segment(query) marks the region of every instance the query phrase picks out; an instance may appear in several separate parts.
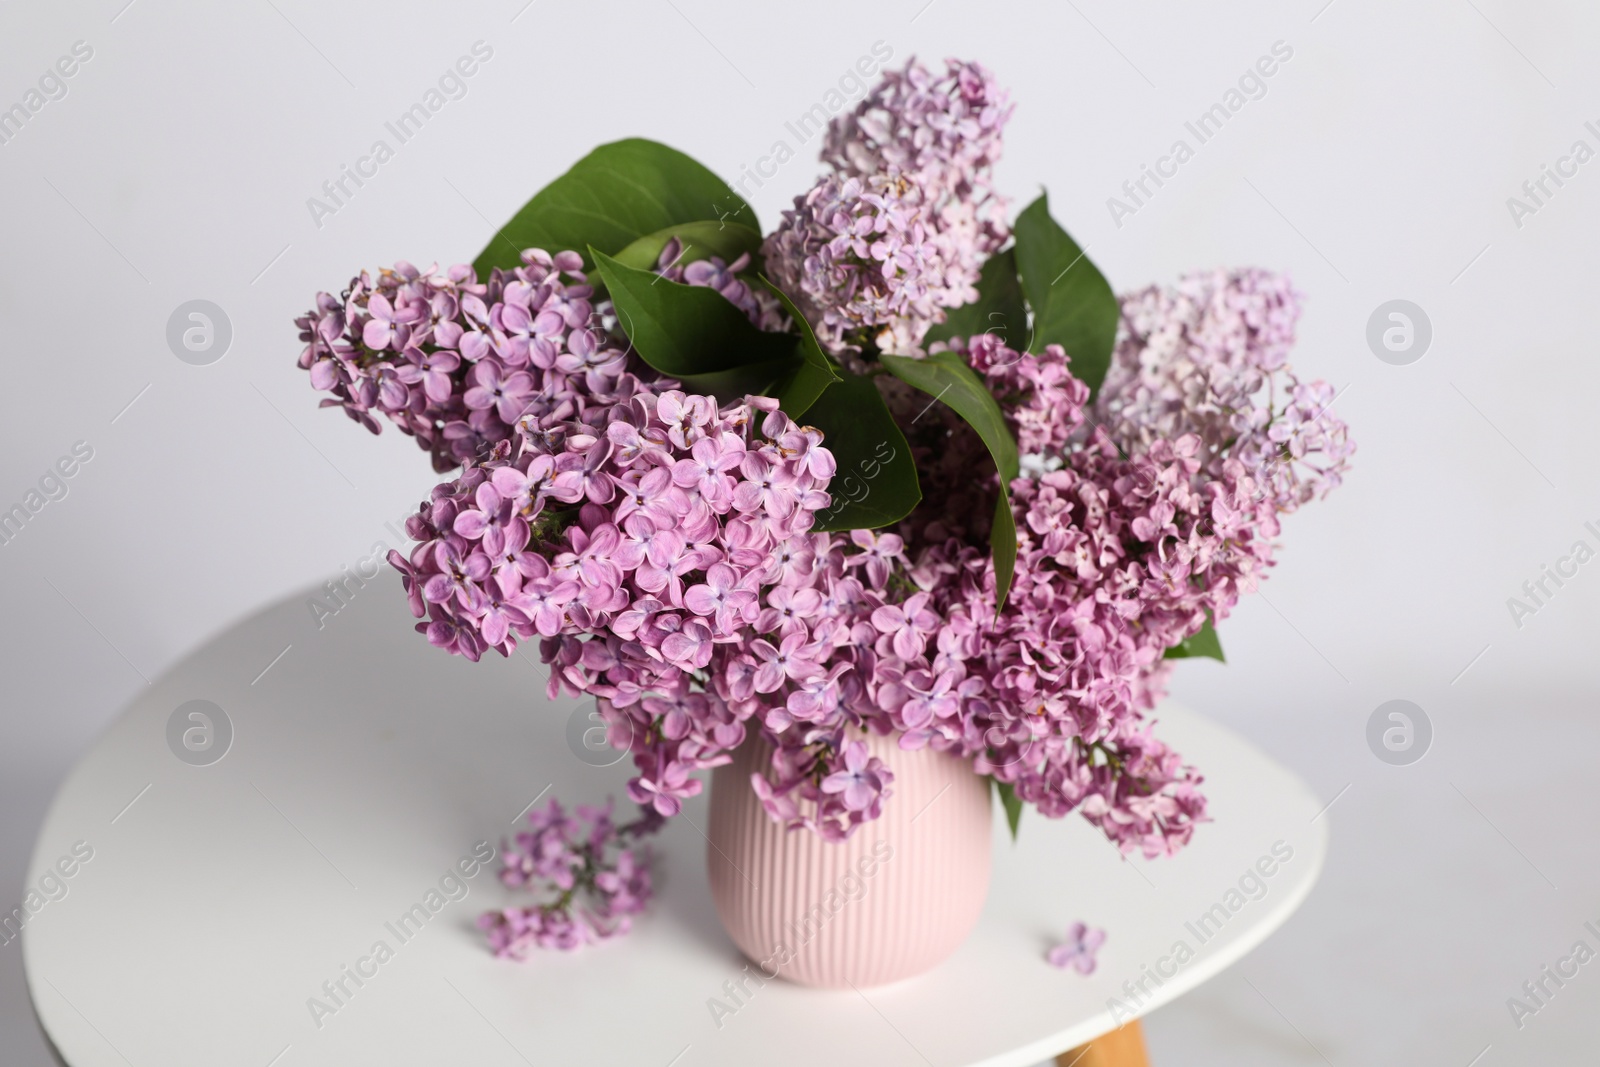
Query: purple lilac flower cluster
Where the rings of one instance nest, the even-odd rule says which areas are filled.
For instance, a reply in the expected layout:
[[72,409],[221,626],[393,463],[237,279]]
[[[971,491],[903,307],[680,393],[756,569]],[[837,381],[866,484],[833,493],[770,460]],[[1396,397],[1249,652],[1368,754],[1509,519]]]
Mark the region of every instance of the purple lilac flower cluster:
[[990,334],[955,343],[1000,402],[1022,453],[1024,474],[1010,485],[1019,549],[1011,595],[997,616],[986,526],[959,518],[991,514],[996,482],[977,436],[947,409],[916,422],[925,405],[919,394],[895,386],[885,391],[902,424],[918,426],[912,440],[924,486],[941,488],[901,529],[912,579],[944,626],[934,643],[947,657],[912,669],[949,672],[949,688],[970,687],[971,698],[928,743],[960,750],[1047,815],[1076,809],[1123,847],[1155,855],[1184,845],[1205,809],[1197,775],[1151,734],[1142,714],[1162,692],[1169,667],[1162,654],[1208,621],[1223,619],[1272,564],[1279,517],[1336,485],[1352,450],[1344,424],[1328,412],[1333,393],[1326,383],[1299,384],[1285,363],[1300,308],[1288,281],[1249,270],[1187,279],[1176,295],[1157,291],[1127,298],[1116,359],[1091,418],[1087,390],[1056,345],[1037,355],[1013,351]]
[[1005,216],[1007,202],[993,187],[993,169],[1002,155],[1004,126],[1014,110],[1008,96],[988,70],[978,63],[946,58],[943,76],[936,75],[913,58],[902,71],[888,71],[858,107],[831,122],[822,156],[840,175],[891,175],[904,177],[941,232],[949,235],[965,267],[974,271],[1003,245],[1010,231]]
[[834,119],[822,157],[834,170],[796,200],[766,244],[765,258],[775,282],[794,297],[829,352],[846,356],[869,344],[884,352],[916,353],[928,328],[944,319],[945,309],[973,302],[981,265],[1007,238],[1003,200],[992,191],[991,170],[1000,153],[1002,127],[1012,111],[1005,94],[981,65],[950,60],[940,78],[912,59],[903,72],[889,72],[855,111]]
[[[430,452],[436,472],[445,473],[508,440],[522,414],[582,420],[589,407],[605,409],[632,396],[642,378],[656,375],[628,356],[608,327],[609,302],[596,300],[577,252],[527,250],[521,265],[507,273],[497,268],[482,282],[468,264],[423,271],[404,261],[373,276],[363,271],[341,296],[319,292],[314,309],[297,320],[305,347],[299,360],[317,390],[333,394],[321,406],[342,408],[350,418],[377,434],[379,413]],[[677,268],[673,280],[719,288],[764,328],[782,327],[781,310],[768,293],[755,293],[734,275],[749,266],[746,257],[731,265],[715,257]]]
[[1336,394],[1327,382],[1301,383],[1286,363],[1300,313],[1300,299],[1287,278],[1258,270],[1214,271],[1186,276],[1173,288],[1151,287],[1121,298],[1123,316],[1117,345],[1095,415],[1121,449],[1135,453],[1157,438],[1172,439],[1190,433],[1200,436],[1208,469],[1216,474],[1224,456],[1241,461],[1283,513],[1337,488],[1355,450],[1343,421],[1328,413]]
[[977,270],[959,270],[953,242],[932,227],[930,218],[906,195],[911,189],[903,179],[828,176],[797,200],[795,209],[785,212],[784,223],[768,240],[765,251],[775,282],[787,292],[796,293],[822,344],[837,355],[869,341],[882,351],[912,352],[929,327],[943,318],[944,309],[975,301]]
[[[628,786],[631,798],[668,817],[703,787],[693,772],[726,763],[756,712],[771,731],[826,717],[838,707],[845,662],[829,662],[837,646],[850,638],[840,627],[861,583],[846,578],[843,556],[828,535],[810,534],[814,513],[826,507],[834,463],[817,430],[797,426],[770,398],[754,397],[719,410],[714,399],[669,389],[657,394],[642,389],[601,427],[523,416],[521,439],[437,489],[407,529],[419,542],[408,559],[392,552],[390,562],[402,571],[420,631],[434,644],[476,660],[489,647],[508,655],[519,640],[539,636],[553,695],[563,688],[597,696],[613,744],[633,750],[639,774]],[[831,733],[774,757],[779,797],[798,789],[816,807],[802,821],[822,833],[839,837],[876,814],[892,776],[830,721]],[[838,563],[834,590],[821,583],[820,556]],[[882,622],[890,636],[904,625]]]
[[[1123,848],[1153,854],[1174,851],[1186,843],[1205,809],[1198,776],[1152,736],[1141,715],[1160,693],[1164,650],[1199,629],[1208,614],[1225,615],[1243,582],[1258,566],[1254,529],[1255,513],[1215,525],[1215,499],[1231,500],[1224,486],[1195,489],[1194,439],[1159,443],[1138,459],[1124,460],[1105,441],[1082,447],[1086,387],[1069,373],[1066,355],[1055,345],[1038,355],[1016,352],[986,334],[972,339],[964,354],[1001,400],[1022,448],[1045,456],[1038,473],[1010,483],[1019,549],[1010,596],[997,613],[987,525],[965,522],[963,516],[992,514],[998,482],[977,436],[948,410],[911,420],[926,403],[911,392],[890,391],[890,403],[916,431],[911,441],[930,500],[896,532],[874,538],[879,555],[893,551],[896,578],[913,592],[899,610],[914,606],[925,630],[921,646],[877,648],[852,660],[854,714],[871,715],[902,734],[901,745],[958,751],[1051,817],[1077,809]],[[866,594],[894,608],[893,582]]]
[[554,799],[546,808],[528,813],[529,827],[503,848],[502,882],[509,887],[547,896],[541,903],[486,913],[478,920],[497,956],[522,959],[535,947],[569,950],[629,932],[633,917],[642,913],[653,896],[649,848],[635,844],[638,838],[654,831],[658,822],[648,813],[633,823],[618,825],[613,821],[611,803],[601,807],[580,805],[572,816]]

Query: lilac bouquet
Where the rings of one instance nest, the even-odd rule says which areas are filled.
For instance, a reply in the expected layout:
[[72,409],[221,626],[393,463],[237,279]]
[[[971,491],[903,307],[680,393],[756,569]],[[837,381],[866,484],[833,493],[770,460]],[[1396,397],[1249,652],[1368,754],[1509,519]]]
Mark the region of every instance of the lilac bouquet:
[[[860,740],[870,733],[958,754],[994,783],[1014,828],[1024,803],[1051,817],[1077,810],[1124,851],[1171,855],[1206,816],[1199,774],[1154,735],[1148,716],[1177,657],[1222,655],[1214,627],[1272,566],[1280,517],[1337,486],[1353,451],[1326,382],[1301,382],[1287,365],[1300,303],[1288,280],[1258,270],[1214,271],[1119,297],[1039,198],[1012,220],[991,176],[1012,104],[981,65],[948,60],[941,74],[912,61],[833,122],[823,151],[827,172],[764,238],[751,208],[712,173],[669,147],[634,139],[600,147],[532,199],[471,266],[365,272],[298,321],[313,385],[374,433],[380,416],[416,438],[442,473],[460,467],[409,519],[410,555],[390,554],[429,643],[472,660],[537,640],[551,691],[594,696],[613,745],[634,755],[630,797],[645,813],[625,831],[591,813],[582,832],[557,810],[533,815],[531,835],[555,857],[514,867],[555,899],[486,920],[498,950],[575,945],[618,930],[649,894],[639,857],[607,861],[607,848],[652,829],[704,788],[698,775],[758,734],[772,754],[750,785],[773,820],[839,840],[878,816],[894,777]],[[573,887],[600,893],[602,904],[583,911]]]

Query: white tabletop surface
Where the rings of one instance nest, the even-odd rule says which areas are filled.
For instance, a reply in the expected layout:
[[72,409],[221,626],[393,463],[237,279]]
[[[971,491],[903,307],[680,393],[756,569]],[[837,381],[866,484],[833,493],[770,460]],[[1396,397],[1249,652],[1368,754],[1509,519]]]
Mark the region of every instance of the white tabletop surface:
[[[718,1025],[707,1004],[745,964],[719,925],[706,888],[703,796],[659,839],[658,902],[630,937],[574,954],[544,953],[521,965],[492,958],[473,924],[480,911],[514,899],[486,870],[404,945],[387,928],[482,839],[498,845],[536,796],[591,802],[621,791],[629,763],[594,769],[569,750],[565,729],[576,702],[545,700],[542,667],[530,652],[473,665],[433,649],[412,632],[397,582],[382,574],[318,627],[304,595],[285,601],[226,632],[154,682],[80,762],[57,796],[34,849],[30,886],[76,846],[93,851],[23,931],[29,987],[44,1028],[71,1067],[480,1064],[803,1065],[838,1063],[1023,1067],[1111,1029],[1108,1000],[1184,943],[1194,955],[1141,1004],[1141,1014],[1206,981],[1260,943],[1302,903],[1318,877],[1327,847],[1322,806],[1299,780],[1235,735],[1170,703],[1159,711],[1164,736],[1204,771],[1214,819],[1175,860],[1125,860],[1087,823],[1026,815],[1015,846],[996,822],[994,886],[978,929],[952,959],[928,975],[879,990],[832,992],[770,982]],[[235,731],[226,757],[205,767],[179,761],[165,739],[172,711],[195,698],[221,706]],[[396,951],[334,1015],[315,1022],[307,1001],[382,939]],[[1092,977],[1052,969],[1043,953],[1077,919],[1110,932]],[[1195,923],[1217,903],[1235,910],[1203,943]],[[1258,882],[1245,876],[1276,847],[1293,855]]]

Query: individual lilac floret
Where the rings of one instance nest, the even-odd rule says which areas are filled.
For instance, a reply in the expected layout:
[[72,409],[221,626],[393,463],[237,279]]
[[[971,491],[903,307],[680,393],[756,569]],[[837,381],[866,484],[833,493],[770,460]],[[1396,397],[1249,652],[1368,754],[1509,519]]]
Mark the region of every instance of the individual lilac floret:
[[1096,967],[1096,953],[1105,940],[1106,932],[1101,929],[1090,929],[1084,922],[1075,922],[1068,927],[1065,940],[1050,949],[1047,955],[1048,962],[1058,968],[1065,969],[1069,967],[1084,975],[1092,974]]
[[496,956],[522,959],[535,947],[569,950],[629,932],[634,917],[643,913],[653,895],[649,849],[635,842],[659,829],[660,819],[647,812],[636,821],[620,826],[613,822],[611,802],[600,808],[580,805],[572,817],[553,799],[546,808],[528,813],[529,828],[504,847],[501,880],[506,886],[547,897],[537,904],[484,913],[478,920]]
[[890,776],[885,773],[885,764],[880,758],[869,756],[865,742],[853,741],[846,746],[844,752],[844,768],[823,779],[819,786],[823,793],[840,794],[846,809],[867,812],[872,819],[881,814],[881,804]]

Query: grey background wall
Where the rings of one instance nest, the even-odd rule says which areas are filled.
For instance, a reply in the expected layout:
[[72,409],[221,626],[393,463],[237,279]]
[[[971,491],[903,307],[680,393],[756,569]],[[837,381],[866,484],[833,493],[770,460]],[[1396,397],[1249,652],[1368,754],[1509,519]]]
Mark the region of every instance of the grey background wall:
[[[785,125],[820,101],[877,41],[905,57],[974,56],[998,71],[1018,101],[999,184],[1020,202],[1047,185],[1053,208],[1120,289],[1219,264],[1287,269],[1308,297],[1296,367],[1333,382],[1360,449],[1347,486],[1289,521],[1277,573],[1222,629],[1230,663],[1182,666],[1176,695],[1254,738],[1332,800],[1333,850],[1323,885],[1289,927],[1238,969],[1150,1020],[1158,1063],[1572,1063],[1600,1037],[1600,975],[1582,974],[1519,1029],[1505,1003],[1600,918],[1600,864],[1593,841],[1600,563],[1586,562],[1516,619],[1507,604],[1581,540],[1600,550],[1600,453],[1592,415],[1600,388],[1593,323],[1600,214],[1600,14],[1587,4],[1494,0],[974,3],[969,0],[737,5],[717,0],[341,4],[106,0],[98,3],[0,6],[0,105],[42,103],[0,146],[0,299],[4,368],[0,510],[22,502],[64,455],[93,453],[1,551],[0,899],[19,900],[33,833],[62,774],[127,700],[185,652],[231,621],[357,563],[434,481],[419,451],[392,431],[374,440],[316,402],[296,361],[293,316],[365,265],[469,259],[519,203],[597,142],[641,133],[681,147],[726,176],[762,170],[746,187],[766,224],[813,178],[815,150]],[[1421,706],[1434,728],[1426,759],[1401,768],[1378,761],[1365,741],[1373,709],[1400,697]],[[9,1063],[43,1064],[14,943],[0,946],[0,1040]],[[225,356],[205,366],[183,361],[166,339],[174,309],[199,298],[221,307],[232,329]],[[1373,311],[1398,298],[1422,308],[1433,336],[1420,360],[1382,362],[1366,339]],[[385,129],[480,40],[492,54],[404,144]],[[1205,144],[1184,129],[1275,47],[1291,54]],[[329,212],[307,205],[382,138],[394,154]],[[1136,204],[1121,189],[1183,137],[1196,151],[1163,186]],[[762,163],[782,140],[795,158]]]

